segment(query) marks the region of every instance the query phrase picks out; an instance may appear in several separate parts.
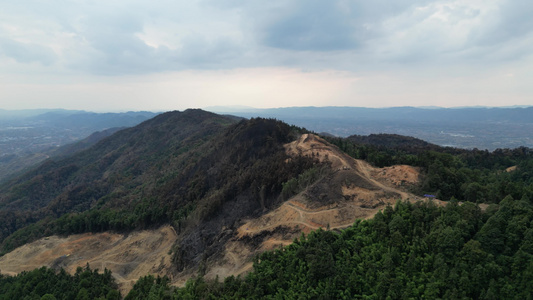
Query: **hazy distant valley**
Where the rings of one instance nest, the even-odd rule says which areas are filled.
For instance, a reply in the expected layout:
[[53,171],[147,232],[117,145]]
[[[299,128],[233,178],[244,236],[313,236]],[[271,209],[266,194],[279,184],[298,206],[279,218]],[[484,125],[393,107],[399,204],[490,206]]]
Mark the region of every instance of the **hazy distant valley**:
[[26,111],[0,111],[0,156],[12,154],[18,155],[32,153],[54,148],[74,142],[86,137],[95,132],[115,127],[128,127],[136,125],[145,120],[154,117],[157,113],[147,112],[111,113],[94,113],[82,111],[54,110],[28,110]]
[[[94,113],[82,111],[54,110],[28,110],[12,111],[0,110],[0,181],[8,176],[45,159],[52,155],[64,154],[56,151],[59,147],[79,141],[88,137],[95,132],[102,131],[99,135],[95,134],[93,140],[87,140],[87,146],[101,138],[112,133],[121,128],[130,127],[155,116],[157,113],[147,112],[107,113]],[[71,150],[75,149],[74,145]]]
[[212,107],[213,112],[232,114],[248,118],[257,116],[278,119],[319,133],[323,132],[342,137],[353,135],[365,135],[381,133],[389,133],[415,137],[437,145],[471,149],[475,148],[493,150],[500,148],[533,147],[533,107],[523,108],[424,108],[406,107],[384,108],[340,107],[299,107],[267,109]]

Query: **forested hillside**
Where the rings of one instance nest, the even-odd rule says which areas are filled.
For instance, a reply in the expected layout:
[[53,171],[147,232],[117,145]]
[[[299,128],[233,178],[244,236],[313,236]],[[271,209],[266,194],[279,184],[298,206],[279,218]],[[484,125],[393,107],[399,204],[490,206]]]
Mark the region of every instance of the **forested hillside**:
[[56,271],[45,267],[31,271],[22,273],[12,277],[0,275],[0,300],[26,299],[39,299],[43,300],[66,299],[94,299],[117,300],[122,298],[113,277],[107,269],[102,273],[87,266],[85,268],[79,267],[74,275],[67,274],[64,270]]
[[[441,147],[417,139],[395,135],[352,136],[348,138],[326,137],[338,149],[320,138],[307,135],[305,130],[276,120],[259,118],[247,120],[213,114],[198,109],[162,114],[135,127],[116,132],[84,150],[51,158],[38,167],[0,186],[0,238],[2,255],[28,242],[45,236],[110,231],[126,233],[170,224],[176,242],[170,251],[172,270],[167,277],[146,276],[140,279],[126,299],[292,298],[349,299],[459,298],[474,299],[532,299],[533,265],[533,152],[530,148],[498,149],[492,152]],[[69,281],[83,297],[116,299],[115,284],[106,270],[101,276],[87,268],[73,275],[44,268],[12,277],[0,277],[0,291],[33,299],[50,294],[58,299]],[[228,257],[227,245],[247,245],[258,254],[265,236],[291,232],[309,224],[321,229],[295,240],[293,244],[260,255],[255,259],[253,271],[245,276],[214,281],[203,278],[211,263]],[[403,164],[417,167],[420,177],[415,184],[391,186],[379,182],[372,174],[386,169],[360,169],[366,162],[353,160],[345,153],[379,167]],[[356,209],[385,209],[372,219],[347,223],[333,230],[316,222],[316,215],[332,212],[346,214],[343,205],[352,207],[359,197],[364,205]],[[287,213],[299,215],[295,227],[278,226],[268,213],[284,205]],[[169,286],[177,273],[196,277],[179,289]],[[255,233],[244,220],[261,218],[267,230]],[[30,288],[37,278],[51,277],[50,289]],[[450,201],[444,208],[438,200],[413,203],[423,197]],[[394,196],[409,201],[386,207],[385,200],[395,201]],[[92,283],[102,287],[89,292]],[[363,199],[370,196],[384,199]]]
[[[357,221],[353,226],[341,231],[318,230],[295,240],[293,244],[277,250],[264,253],[255,259],[253,271],[244,277],[229,276],[223,280],[206,280],[202,277],[193,278],[182,288],[171,287],[168,277],[156,278],[150,275],[139,279],[125,299],[264,299],[293,298],[332,299],[421,299],[531,299],[533,295],[533,207],[528,199],[515,200],[507,196],[499,205],[492,205],[484,212],[477,206],[471,203],[459,204],[453,201],[445,207],[439,207],[430,202],[413,204],[400,202],[378,214],[371,220]],[[20,297],[49,297],[44,299],[70,299],[69,295],[87,295],[91,298],[118,299],[109,271],[99,275],[87,268],[81,269],[73,276],[43,268],[14,277],[0,276],[0,289],[3,295]]]
[[243,278],[228,277],[222,281],[207,281],[200,277],[189,281],[184,288],[173,290],[164,281],[147,278],[139,281],[126,299],[147,299],[152,296],[156,299],[231,299],[445,299],[531,299],[533,295],[533,208],[529,199],[515,200],[508,196],[497,206],[492,206],[484,213],[473,203],[459,205],[455,201],[444,207],[438,207],[429,203],[398,203],[394,208],[390,207],[370,220],[357,222],[351,227],[339,232],[319,230],[295,240],[293,244],[280,249],[260,255],[254,262],[254,270]]
[[431,194],[442,200],[449,200],[453,198],[478,203],[497,203],[509,194],[517,200],[524,196],[533,200],[533,152],[530,148],[524,147],[513,149],[497,149],[492,152],[477,149],[471,150],[443,147],[427,143],[418,139],[396,135],[380,134],[367,136],[351,136],[347,138],[326,138],[331,142],[350,155],[355,158],[362,159],[380,167],[400,164],[405,164],[420,167],[424,175],[424,179],[419,187],[414,191],[420,194]]
[[[129,210],[147,199],[147,188],[153,188],[154,182],[161,178],[161,166],[178,167],[171,163],[181,154],[186,155],[187,150],[201,146],[202,141],[220,133],[224,127],[232,123],[231,119],[196,111],[166,113],[132,128],[126,129],[100,142],[87,150],[68,157],[48,160],[36,169],[6,183],[0,189],[0,215],[6,221],[2,224],[1,241],[17,230],[29,225],[24,231],[19,233],[21,240],[16,237],[4,242],[3,246],[9,248],[38,237],[55,233],[63,233],[106,230],[95,226],[96,219],[109,223],[102,218],[104,211],[118,222],[114,229],[130,229],[143,226],[139,219],[127,219],[125,210]],[[73,225],[77,216],[85,223]],[[90,220],[80,213],[86,214],[92,208]],[[186,161],[182,158],[178,163]]]
[[223,243],[214,243],[230,237],[221,235],[223,226],[232,226],[240,218],[259,213],[278,203],[283,183],[312,167],[313,159],[302,157],[289,160],[283,146],[297,137],[299,129],[275,120],[260,119],[244,120],[221,116],[199,110],[188,110],[183,112],[171,112],[160,115],[135,127],[123,130],[101,141],[89,149],[64,158],[50,159],[38,168],[2,186],[0,190],[0,216],[4,221],[1,226],[2,249],[4,253],[32,240],[49,235],[108,231],[128,231],[172,224],[180,236],[180,242],[175,248],[176,270],[195,267],[219,251]]

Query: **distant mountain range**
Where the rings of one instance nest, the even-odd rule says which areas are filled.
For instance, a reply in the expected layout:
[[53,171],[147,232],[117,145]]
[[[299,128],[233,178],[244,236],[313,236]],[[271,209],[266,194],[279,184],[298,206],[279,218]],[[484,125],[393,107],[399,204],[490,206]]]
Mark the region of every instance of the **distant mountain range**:
[[95,135],[91,139],[69,149],[73,150],[76,147],[80,149],[95,142],[98,137],[102,137],[121,128],[134,126],[157,115],[157,113],[147,112],[103,113],[96,113],[83,111],[65,110],[46,110],[0,110],[0,181],[23,169],[41,161],[50,156],[59,154],[54,152],[58,147],[79,141],[98,131],[104,131],[99,135]]
[[207,109],[215,112],[235,115],[248,118],[253,117],[275,118],[294,125],[301,126],[316,132],[325,132],[342,137],[353,135],[366,135],[380,133],[389,133],[415,137],[438,145],[472,149],[473,148],[493,150],[499,148],[515,148],[520,146],[533,147],[533,107],[491,108],[484,107],[442,108],[434,107],[428,108],[406,107],[378,108],[348,107],[294,107],[267,109],[257,109],[249,107],[213,107]]

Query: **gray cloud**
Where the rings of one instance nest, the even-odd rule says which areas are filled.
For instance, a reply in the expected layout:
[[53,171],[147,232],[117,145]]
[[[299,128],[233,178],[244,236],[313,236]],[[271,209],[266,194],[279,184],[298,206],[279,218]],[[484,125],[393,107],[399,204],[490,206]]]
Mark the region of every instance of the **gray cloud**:
[[[165,45],[150,45],[140,37],[144,30],[146,24],[151,21],[136,13],[132,13],[128,11],[120,11],[114,13],[96,14],[88,16],[74,30],[77,37],[85,44],[79,49],[75,48],[70,66],[75,69],[88,70],[92,73],[100,74],[113,75],[146,73],[173,70],[227,67],[232,59],[240,56],[241,49],[231,38],[223,36],[209,39],[201,33],[195,34],[187,34],[179,38],[175,37],[170,42],[178,43],[180,47],[172,48]],[[183,24],[182,28],[186,28],[187,24]],[[179,20],[179,13],[175,16]]]
[[238,66],[238,62],[231,63],[238,56],[240,49],[230,40],[224,39],[209,41],[200,36],[193,36],[183,39],[183,45],[178,49],[171,49],[165,46],[151,47],[132,34],[113,37],[100,37],[93,45],[98,54],[92,54],[89,50],[82,63],[74,67],[80,69],[88,69],[93,73],[110,75],[133,74],[157,72],[172,70],[228,68],[228,66]]
[[349,11],[344,11],[340,6],[333,3],[317,0],[305,1],[305,5],[298,3],[285,10],[270,12],[273,16],[262,25],[263,36],[261,37],[262,41],[266,46],[291,50],[301,50],[320,51],[343,50],[353,48],[357,45],[356,36],[357,25],[352,24]]
[[226,68],[228,65],[239,66],[240,63],[235,61],[243,52],[243,50],[240,46],[230,39],[221,38],[213,41],[209,41],[205,38],[200,36],[189,36],[183,40],[184,47],[178,51],[176,58],[182,67],[215,68],[219,67]]
[[142,31],[143,26],[142,21],[139,17],[120,13],[116,14],[100,15],[89,16],[75,33],[84,41],[85,45],[82,49],[83,60],[79,63],[72,66],[79,68],[86,68],[95,73],[112,74],[135,73],[157,70],[158,67],[154,58],[158,56],[158,52],[165,53],[164,46],[159,49],[148,46],[136,34]]
[[56,61],[57,57],[55,53],[51,48],[37,44],[31,43],[24,43],[4,38],[0,38],[0,54],[11,58],[21,63],[28,63],[37,62],[43,65],[50,65]]
[[508,0],[502,2],[498,10],[493,12],[492,19],[487,22],[480,35],[479,42],[482,45],[492,45],[505,43],[514,39],[523,38],[529,35],[533,32],[533,5],[531,1],[525,0]]
[[[281,1],[203,0],[186,2],[168,1],[149,2],[132,0],[96,5],[88,0],[62,5],[51,8],[35,2],[37,9],[29,13],[13,4],[7,6],[3,16],[16,15],[11,21],[19,28],[14,34],[8,21],[0,21],[0,51],[20,63],[37,62],[47,66],[55,62],[70,69],[91,73],[115,75],[189,69],[207,69],[270,66],[288,66],[303,69],[317,69],[370,70],[386,66],[426,64],[447,66],[451,64],[480,63],[494,64],[496,60],[508,60],[519,59],[532,53],[533,3],[527,0],[506,0],[483,2],[412,0],[385,0],[363,1],[333,0],[285,0]],[[22,34],[34,35],[21,39],[16,38]],[[21,43],[16,40],[32,40],[32,43]]]
[[[388,18],[394,17],[418,5],[429,1],[424,0],[416,1],[387,1],[383,0],[367,1],[352,1],[336,0],[332,1],[314,0],[293,0],[291,1],[270,1],[266,4],[242,4],[240,8],[244,10],[243,14],[251,26],[248,28],[254,31],[251,35],[255,37],[260,45],[288,50],[325,52],[330,51],[355,50],[364,47],[368,41],[380,37],[385,33],[381,31],[382,22]],[[229,7],[235,9],[239,6],[238,2],[232,0],[223,2]]]

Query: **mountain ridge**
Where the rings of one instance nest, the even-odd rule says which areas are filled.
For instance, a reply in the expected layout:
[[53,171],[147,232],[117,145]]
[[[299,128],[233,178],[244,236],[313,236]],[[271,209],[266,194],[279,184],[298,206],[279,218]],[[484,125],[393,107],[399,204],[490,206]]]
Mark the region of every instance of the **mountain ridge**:
[[[250,270],[252,257],[264,251],[274,249],[280,245],[288,245],[303,232],[307,233],[320,227],[333,229],[349,227],[357,218],[368,218],[387,206],[396,203],[398,197],[413,201],[421,199],[404,191],[396,190],[397,186],[391,183],[377,183],[377,174],[390,174],[398,180],[404,180],[405,169],[398,175],[392,175],[389,170],[375,169],[361,161],[356,161],[322,139],[315,135],[304,133],[297,140],[284,144],[284,151],[289,154],[290,160],[297,160],[301,157],[316,156],[315,168],[309,169],[314,175],[300,175],[298,179],[300,187],[293,186],[290,180],[283,186],[282,200],[273,205],[265,203],[256,206],[255,213],[244,213],[250,204],[247,195],[240,196],[223,204],[218,213],[207,219],[193,221],[193,224],[176,226],[176,243],[171,251],[171,256],[162,256],[160,263],[151,259],[144,265],[135,264],[131,272],[126,272],[116,267],[130,262],[118,257],[115,249],[124,249],[125,245],[114,243],[109,255],[105,252],[83,251],[65,252],[66,244],[71,249],[78,247],[72,242],[79,240],[81,245],[87,241],[87,234],[75,236],[63,242],[54,238],[56,247],[58,252],[70,255],[60,260],[60,265],[71,270],[88,261],[95,266],[106,264],[118,277],[125,292],[131,287],[128,283],[137,270],[151,270],[161,275],[165,274],[170,276],[176,284],[183,284],[186,279],[199,273],[209,278],[237,275]],[[58,256],[51,255],[46,252],[33,250],[51,242],[45,238],[31,244],[31,248],[22,248],[0,260],[1,270],[18,270],[10,262],[33,251],[32,266],[46,257],[48,265],[53,266],[58,260]],[[107,249],[107,234],[91,235],[91,243],[98,243],[102,249]],[[206,243],[213,239],[218,245],[209,247]],[[203,249],[199,254],[191,256],[195,248]],[[148,234],[158,236],[162,234],[159,229]],[[112,241],[120,240],[127,244],[125,238],[116,236]],[[140,248],[130,253],[131,258],[135,258],[134,252],[145,251]],[[415,175],[411,184],[415,184],[418,179]],[[260,192],[256,197],[265,197]],[[326,199],[321,195],[328,193]],[[114,264],[106,263],[114,260]]]
[[[248,120],[222,116],[199,110],[166,112],[137,126],[119,131],[91,147],[68,156],[51,159],[36,169],[0,187],[0,218],[6,221],[0,227],[2,251],[5,256],[0,268],[7,273],[13,266],[5,262],[18,261],[28,251],[9,252],[26,243],[25,249],[32,251],[56,243],[51,253],[73,254],[66,257],[49,256],[46,265],[52,267],[78,268],[88,262],[111,267],[122,285],[132,281],[133,269],[168,275],[176,285],[193,276],[224,277],[249,271],[252,265],[251,258],[264,251],[289,244],[302,233],[307,233],[320,227],[335,231],[347,227],[358,218],[367,218],[400,200],[411,202],[431,200],[432,205],[444,203],[432,197],[422,197],[423,193],[449,197],[460,192],[474,200],[483,201],[481,197],[488,193],[498,196],[482,185],[481,175],[488,174],[494,188],[517,187],[517,181],[509,182],[514,177],[527,178],[528,165],[525,159],[531,155],[526,148],[490,153],[486,151],[459,150],[460,155],[454,156],[446,149],[416,139],[396,135],[376,135],[362,138],[358,145],[349,139],[324,138],[274,119],[254,118]],[[172,246],[158,248],[159,238],[148,244],[162,254],[162,261],[150,260],[149,266],[138,262],[147,258],[143,251],[150,251],[127,242],[142,231],[144,237],[172,236]],[[110,243],[122,242],[114,253],[100,257],[64,249],[85,249],[84,242],[112,249]],[[463,166],[487,166],[492,173],[468,170]],[[385,168],[377,168],[358,158],[365,156]],[[513,191],[526,197],[530,192],[527,186]],[[414,162],[421,165],[417,168],[405,164],[393,165],[394,162]],[[117,249],[127,249],[127,255],[115,255]],[[477,176],[479,182],[467,182],[468,176]],[[512,171],[505,171],[512,164],[517,165]],[[66,239],[46,236],[71,236]],[[457,177],[463,180],[456,185]]]
[[[278,121],[264,119],[240,120],[199,110],[187,110],[183,112],[167,112],[133,127],[122,130],[98,142],[90,148],[66,157],[53,158],[31,171],[3,185],[0,189],[0,213],[5,222],[1,228],[3,253],[17,246],[51,234],[64,235],[87,232],[100,232],[110,230],[121,232],[151,228],[169,224],[175,227],[185,248],[175,249],[174,262],[179,270],[200,265],[204,252],[212,250],[204,241],[215,239],[221,223],[230,226],[240,217],[256,214],[277,203],[282,183],[313,165],[310,158],[297,158],[288,163],[282,145],[291,140],[298,129]],[[220,219],[218,223],[210,220],[215,217]],[[201,232],[212,232],[206,236]]]

